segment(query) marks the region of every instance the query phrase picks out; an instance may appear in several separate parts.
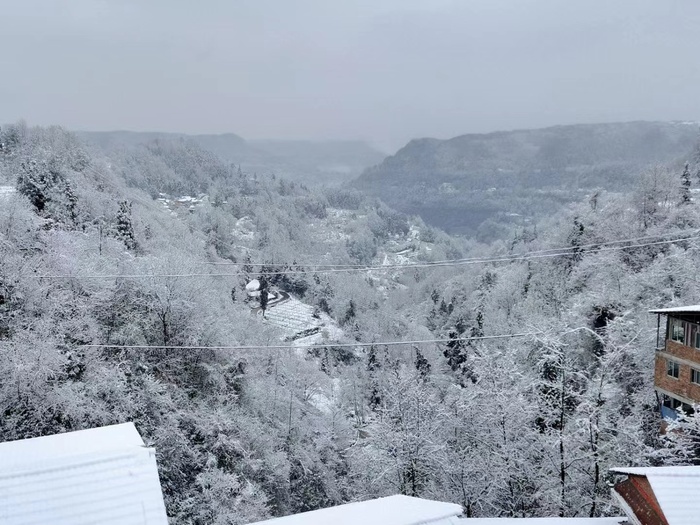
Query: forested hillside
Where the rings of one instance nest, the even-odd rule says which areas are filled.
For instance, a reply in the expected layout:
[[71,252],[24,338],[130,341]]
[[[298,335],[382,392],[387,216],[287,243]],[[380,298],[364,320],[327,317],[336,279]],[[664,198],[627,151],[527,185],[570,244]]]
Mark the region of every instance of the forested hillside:
[[[278,177],[252,175],[227,164],[191,142],[174,139],[97,154],[61,128],[32,128],[16,125],[1,128],[0,147],[0,442],[131,420],[157,453],[162,486],[172,524],[238,524],[343,502],[400,493],[459,503],[469,516],[597,516],[612,512],[606,474],[609,467],[695,460],[693,418],[686,433],[660,438],[651,381],[657,321],[646,312],[651,307],[699,303],[700,203],[692,199],[698,180],[673,167],[627,173],[628,186],[615,195],[601,190],[491,244],[456,239],[349,189],[315,189]],[[243,287],[253,278],[260,278],[334,321],[339,331],[322,334],[314,347],[284,341],[284,331],[252,311]]]
[[448,140],[424,139],[414,140],[380,165],[368,169],[353,185],[381,199],[404,213],[418,214],[428,223],[454,233],[479,236],[483,241],[503,237],[510,224],[524,224],[553,213],[570,203],[579,201],[585,194],[596,188],[608,191],[629,192],[637,183],[639,173],[646,167],[657,164],[668,164],[686,157],[698,140],[698,123],[633,122],[629,123],[561,126],[543,129],[464,135]]
[[385,156],[365,142],[357,141],[247,140],[233,133],[188,135],[184,134],[148,132],[109,131],[111,132],[79,132],[78,136],[90,144],[103,149],[108,152],[141,145],[147,145],[159,140],[169,142],[179,139],[190,142],[217,155],[225,163],[234,163],[247,173],[266,176],[273,174],[287,178],[292,181],[310,184],[336,185],[353,179],[362,173],[364,169],[382,161]]

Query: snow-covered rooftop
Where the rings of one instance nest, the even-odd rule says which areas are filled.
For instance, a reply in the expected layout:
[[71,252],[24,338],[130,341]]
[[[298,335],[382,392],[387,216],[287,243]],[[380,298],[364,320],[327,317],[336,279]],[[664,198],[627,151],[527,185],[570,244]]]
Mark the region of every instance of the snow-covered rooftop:
[[629,524],[626,517],[607,517],[599,518],[577,517],[573,518],[559,517],[546,517],[542,518],[469,518],[456,521],[457,525],[612,525]]
[[127,525],[146,524],[168,525],[157,469],[154,450],[146,447],[132,422],[99,428],[30,439],[0,443],[0,523],[11,525],[34,523],[49,523],[57,525],[74,525],[113,522]]
[[650,313],[664,314],[673,313],[687,313],[700,314],[700,305],[691,305],[689,306],[685,306],[675,307],[660,309],[649,310]]
[[260,281],[257,279],[253,279],[246,285],[246,289],[248,292],[252,292],[257,291],[260,289]]
[[400,495],[397,495],[360,502],[356,502],[259,522],[255,525],[407,525],[461,525],[464,521],[457,518],[462,512],[461,506],[453,504]]
[[692,523],[699,523],[700,517],[700,466],[677,466],[675,467],[620,468],[610,469],[614,472],[622,474],[642,476],[646,477],[654,493],[656,499],[669,525],[684,525]]

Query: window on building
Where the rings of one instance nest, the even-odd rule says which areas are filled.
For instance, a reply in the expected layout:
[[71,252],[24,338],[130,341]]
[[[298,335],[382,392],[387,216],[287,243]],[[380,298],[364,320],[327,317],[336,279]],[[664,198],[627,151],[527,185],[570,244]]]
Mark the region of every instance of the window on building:
[[691,367],[691,382],[693,383],[700,384],[700,370],[695,369]]
[[680,367],[679,363],[671,360],[667,360],[667,374],[675,378],[679,378]]
[[689,341],[689,344],[695,347],[696,348],[700,349],[700,326],[696,325],[693,325],[694,329],[692,333],[692,337]]
[[687,345],[692,346],[696,346],[696,341],[698,333],[698,326],[694,323],[690,323],[686,323],[686,337]]
[[685,329],[684,322],[678,319],[671,319],[671,340],[681,343],[685,343]]

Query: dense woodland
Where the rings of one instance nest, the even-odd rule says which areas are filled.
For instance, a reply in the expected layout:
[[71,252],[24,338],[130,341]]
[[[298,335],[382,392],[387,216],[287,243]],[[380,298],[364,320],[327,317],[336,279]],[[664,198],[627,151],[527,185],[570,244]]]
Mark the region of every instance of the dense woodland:
[[[17,188],[0,196],[0,442],[132,420],[149,445],[155,446],[169,516],[175,524],[236,524],[350,501],[398,493],[460,503],[468,516],[595,516],[616,513],[609,500],[608,467],[697,461],[698,419],[680,419],[686,431],[661,437],[651,382],[657,322],[648,308],[699,302],[700,208],[692,190],[700,186],[692,151],[686,152],[687,170],[657,164],[634,173],[634,184],[617,193],[596,192],[526,227],[514,225],[506,238],[489,243],[451,237],[350,188],[309,188],[290,180],[246,173],[186,140],[163,140],[108,152],[91,150],[62,128],[29,128],[20,123],[1,128],[0,185]],[[252,315],[244,297],[244,285],[263,270],[272,284],[333,317],[344,333],[321,348],[264,348],[282,344],[277,328]],[[406,267],[329,272],[319,265],[378,265],[396,252],[408,253]],[[193,210],[165,208],[161,196],[205,195]],[[393,345],[381,342],[430,340],[445,342]],[[259,345],[257,349],[178,348]],[[461,264],[429,265],[430,261],[461,260]]]

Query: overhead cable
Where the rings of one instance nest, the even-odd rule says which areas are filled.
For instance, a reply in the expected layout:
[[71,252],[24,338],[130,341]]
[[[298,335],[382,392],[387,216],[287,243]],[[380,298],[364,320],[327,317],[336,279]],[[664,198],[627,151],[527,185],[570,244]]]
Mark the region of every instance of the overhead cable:
[[[214,273],[120,274],[57,274],[37,275],[36,278],[57,279],[125,279],[154,278],[176,278],[262,276],[287,275],[344,273],[355,272],[422,269],[440,267],[451,267],[493,263],[510,262],[563,257],[569,257],[577,255],[576,249],[583,249],[583,247],[574,247],[572,251],[549,253],[531,252],[522,254],[479,259],[453,260],[446,261],[358,267],[346,268],[279,270],[263,271]],[[618,251],[651,246],[662,245],[700,239],[699,235],[666,240],[622,246],[610,246],[599,248],[596,252]]]
[[223,346],[208,346],[142,345],[104,344],[92,344],[78,345],[78,347],[89,348],[104,348],[150,350],[166,349],[181,350],[245,350],[268,349],[307,349],[337,347],[361,347],[429,344],[491,340],[527,337],[538,335],[542,332],[526,332],[524,333],[504,334],[496,335],[417,340],[397,341],[357,342],[330,342],[323,344],[295,345],[291,344],[283,345],[245,345]]

